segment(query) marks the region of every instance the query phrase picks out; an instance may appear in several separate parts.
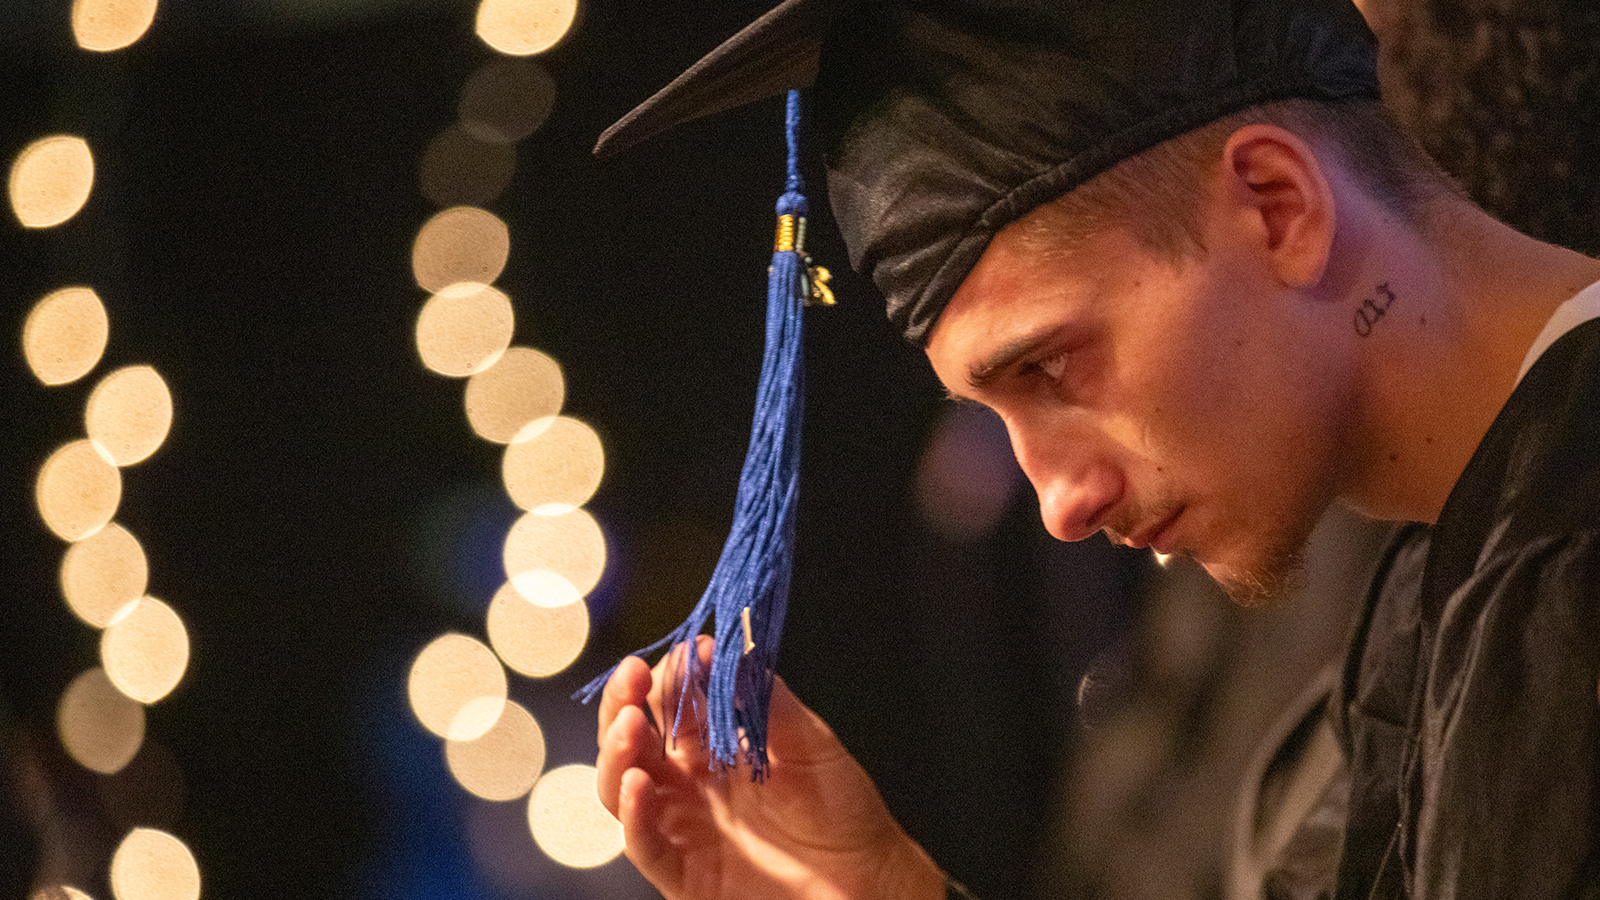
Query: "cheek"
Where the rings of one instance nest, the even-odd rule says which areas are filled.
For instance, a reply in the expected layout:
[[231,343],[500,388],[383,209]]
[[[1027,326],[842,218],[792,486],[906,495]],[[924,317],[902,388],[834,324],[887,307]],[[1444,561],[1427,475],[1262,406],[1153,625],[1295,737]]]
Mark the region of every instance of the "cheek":
[[1204,462],[1215,529],[1222,543],[1233,548],[1230,554],[1245,558],[1295,550],[1304,542],[1337,492],[1338,443],[1337,405],[1322,384],[1302,373],[1266,371],[1254,392],[1238,391],[1233,401],[1217,409]]
[[1114,406],[1127,411],[1125,431],[1130,437],[1130,450],[1158,465],[1168,477],[1179,476],[1194,467],[1210,468],[1210,459],[1229,456],[1241,426],[1249,426],[1246,404],[1251,400],[1236,358],[1229,357],[1204,340],[1170,341],[1164,347],[1152,348],[1146,363],[1123,382],[1125,388]]
[[1155,465],[1164,490],[1214,506],[1228,519],[1255,523],[1264,518],[1304,515],[1302,508],[1322,504],[1326,491],[1323,484],[1335,463],[1333,436],[1342,413],[1326,385],[1326,372],[1285,359],[1261,334],[1219,335],[1214,330],[1197,332],[1208,339],[1171,344],[1168,351],[1178,363],[1151,372],[1137,384],[1143,408],[1133,417],[1140,421],[1137,452]]
[[1270,514],[1295,514],[1309,493],[1317,504],[1334,453],[1329,444],[1343,413],[1329,386],[1339,383],[1336,358],[1292,352],[1290,348],[1314,346],[1282,296],[1222,264],[1191,271],[1150,298],[1143,315],[1123,319],[1130,327],[1116,347],[1111,407],[1124,414],[1120,439],[1149,465],[1146,475],[1160,482],[1158,489],[1228,509],[1235,518],[1257,510]]

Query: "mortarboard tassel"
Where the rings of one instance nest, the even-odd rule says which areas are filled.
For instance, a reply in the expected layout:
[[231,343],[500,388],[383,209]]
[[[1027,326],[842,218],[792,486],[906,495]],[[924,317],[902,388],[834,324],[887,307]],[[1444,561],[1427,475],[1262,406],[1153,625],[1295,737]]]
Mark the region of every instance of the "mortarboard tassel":
[[[703,670],[697,653],[685,653],[686,664],[678,675],[678,708],[671,713],[674,739],[683,723],[686,704],[696,703],[692,685],[705,683],[707,705],[703,735],[715,766],[748,762],[754,780],[763,780],[766,772],[766,725],[775,664],[791,581],[803,402],[802,308],[812,302],[832,304],[826,269],[811,266],[803,248],[807,205],[798,163],[799,91],[789,91],[786,118],[788,154],[786,191],[777,203],[778,228],[769,275],[765,348],[751,437],[740,480],[733,526],[705,593],[687,619],[670,634],[635,655],[643,655],[696,638],[711,619],[715,646],[708,672]],[[610,675],[609,670],[577,693],[585,703],[597,696]]]

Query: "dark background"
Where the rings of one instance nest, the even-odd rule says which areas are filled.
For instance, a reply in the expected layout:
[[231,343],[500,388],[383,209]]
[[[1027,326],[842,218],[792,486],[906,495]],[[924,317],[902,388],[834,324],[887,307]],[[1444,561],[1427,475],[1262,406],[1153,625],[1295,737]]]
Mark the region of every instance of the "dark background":
[[[18,0],[0,5],[0,161],[51,132],[87,138],[98,170],[89,204],[65,225],[31,232],[0,216],[0,897],[25,897],[35,878],[66,879],[104,900],[106,859],[129,826],[166,827],[195,850],[207,898],[628,898],[654,895],[623,860],[583,873],[553,865],[527,838],[522,804],[473,801],[446,774],[439,744],[405,708],[405,673],[418,649],[447,629],[482,636],[484,607],[501,582],[499,545],[516,514],[498,482],[500,448],[470,435],[459,382],[427,373],[414,352],[413,325],[426,296],[410,275],[412,238],[439,206],[419,189],[419,165],[430,142],[455,120],[462,85],[496,54],[473,35],[473,0],[164,0],[151,30],[130,48],[99,55],[72,46],[68,0]],[[1145,556],[1051,542],[991,426],[977,463],[1017,485],[998,524],[958,540],[923,523],[912,490],[920,453],[952,416],[918,353],[891,331],[874,291],[851,274],[829,222],[815,157],[809,157],[813,254],[833,270],[840,306],[808,313],[808,412],[794,599],[779,670],[875,776],[891,809],[944,867],[986,896],[1218,897],[1233,785],[1272,703],[1337,645],[1345,599],[1283,604],[1283,615],[1227,609],[1191,572],[1153,579]],[[512,677],[513,692],[543,723],[552,765],[593,761],[593,711],[566,699],[577,686],[680,621],[702,590],[727,527],[754,394],[773,206],[783,178],[778,100],[688,126],[622,158],[597,163],[588,150],[602,129],[769,5],[765,0],[587,2],[567,39],[538,58],[558,91],[546,126],[516,146],[509,185],[485,205],[510,225],[511,259],[497,283],[515,302],[518,343],[550,352],[565,368],[568,412],[595,427],[606,445],[607,475],[591,504],[610,549],[606,576],[587,600],[595,623],[588,650],[568,672],[543,682]],[[1590,0],[1367,0],[1381,37],[1386,100],[1399,117],[1486,208],[1536,236],[1595,253],[1600,236],[1600,9]],[[65,758],[54,732],[55,705],[72,677],[97,663],[97,634],[66,611],[56,580],[65,545],[46,530],[31,503],[37,468],[54,448],[83,435],[83,400],[104,373],[134,362],[154,365],[173,391],[174,428],[157,455],[124,471],[119,520],[142,541],[151,565],[150,590],[184,616],[193,650],[183,683],[149,711],[145,748],[122,775],[95,776]],[[46,389],[29,374],[20,351],[21,322],[39,297],[71,283],[95,288],[112,323],[105,359],[78,384]],[[1080,710],[1074,696],[1091,661],[1099,692]]]
[[[413,322],[426,296],[410,274],[411,240],[437,206],[418,189],[418,165],[431,139],[454,120],[462,84],[495,54],[472,33],[474,2],[165,2],[140,42],[106,55],[76,49],[64,2],[11,4],[0,15],[0,159],[51,132],[82,135],[95,153],[96,183],[86,208],[62,226],[36,231],[0,223],[5,352],[0,354],[0,556],[5,570],[0,642],[0,744],[9,758],[14,850],[0,852],[7,889],[24,892],[44,851],[64,852],[88,875],[73,882],[103,898],[105,859],[130,825],[166,827],[195,850],[207,897],[651,897],[625,860],[585,873],[550,865],[520,830],[523,805],[474,802],[448,779],[439,745],[405,709],[405,672],[418,649],[446,629],[482,636],[483,610],[500,581],[499,544],[516,513],[498,483],[499,447],[473,437],[461,411],[462,382],[427,373],[414,352]],[[513,677],[513,692],[544,724],[552,765],[593,761],[593,711],[566,699],[577,686],[679,621],[702,590],[729,520],[753,402],[773,204],[782,186],[781,112],[778,100],[683,129],[623,158],[597,163],[588,152],[598,132],[764,8],[764,3],[587,3],[566,40],[538,58],[558,88],[548,124],[518,145],[510,186],[485,205],[510,225],[511,260],[497,283],[515,302],[518,342],[549,352],[566,370],[567,412],[595,426],[607,449],[606,479],[588,507],[606,530],[607,576],[588,600],[595,621],[589,649],[568,672],[542,683]],[[1030,491],[1019,490],[998,530],[958,546],[920,525],[909,485],[919,451],[945,404],[920,354],[893,333],[872,290],[853,277],[814,188],[811,251],[834,271],[841,305],[808,315],[808,413],[795,594],[780,670],[876,776],[892,808],[945,866],[989,896],[1018,896],[1029,882],[1080,669],[1122,616],[1119,584],[1143,562],[1098,545],[1054,546],[1039,528]],[[193,644],[189,669],[176,691],[149,710],[146,746],[129,771],[110,779],[74,767],[53,737],[54,708],[66,683],[96,662],[97,634],[67,612],[55,580],[65,545],[45,529],[31,503],[37,467],[56,446],[82,435],[83,400],[101,375],[127,363],[150,363],[167,380],[176,406],[172,432],[155,457],[125,470],[117,520],[141,539],[152,567],[149,590],[181,613]],[[93,286],[110,313],[110,345],[95,372],[71,385],[47,389],[31,377],[19,351],[22,320],[39,297],[69,283]],[[495,860],[474,859],[468,834],[489,822],[505,842]]]

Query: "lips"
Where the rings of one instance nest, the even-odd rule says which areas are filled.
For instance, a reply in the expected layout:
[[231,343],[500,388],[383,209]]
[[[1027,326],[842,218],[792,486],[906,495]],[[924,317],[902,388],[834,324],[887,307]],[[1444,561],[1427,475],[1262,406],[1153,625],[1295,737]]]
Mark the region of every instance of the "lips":
[[1176,545],[1176,532],[1175,525],[1184,510],[1180,508],[1167,517],[1136,533],[1129,536],[1125,542],[1130,546],[1136,548],[1149,548],[1159,553],[1170,554]]

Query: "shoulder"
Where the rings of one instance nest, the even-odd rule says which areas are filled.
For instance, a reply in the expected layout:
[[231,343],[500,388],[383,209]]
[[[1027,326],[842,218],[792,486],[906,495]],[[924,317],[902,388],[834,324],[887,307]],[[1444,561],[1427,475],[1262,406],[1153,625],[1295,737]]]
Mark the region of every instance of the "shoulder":
[[1457,484],[1440,517],[1437,540],[1448,545],[1464,541],[1480,563],[1491,554],[1600,527],[1600,320],[1592,320],[1570,331],[1548,348],[1524,377],[1489,430]]

